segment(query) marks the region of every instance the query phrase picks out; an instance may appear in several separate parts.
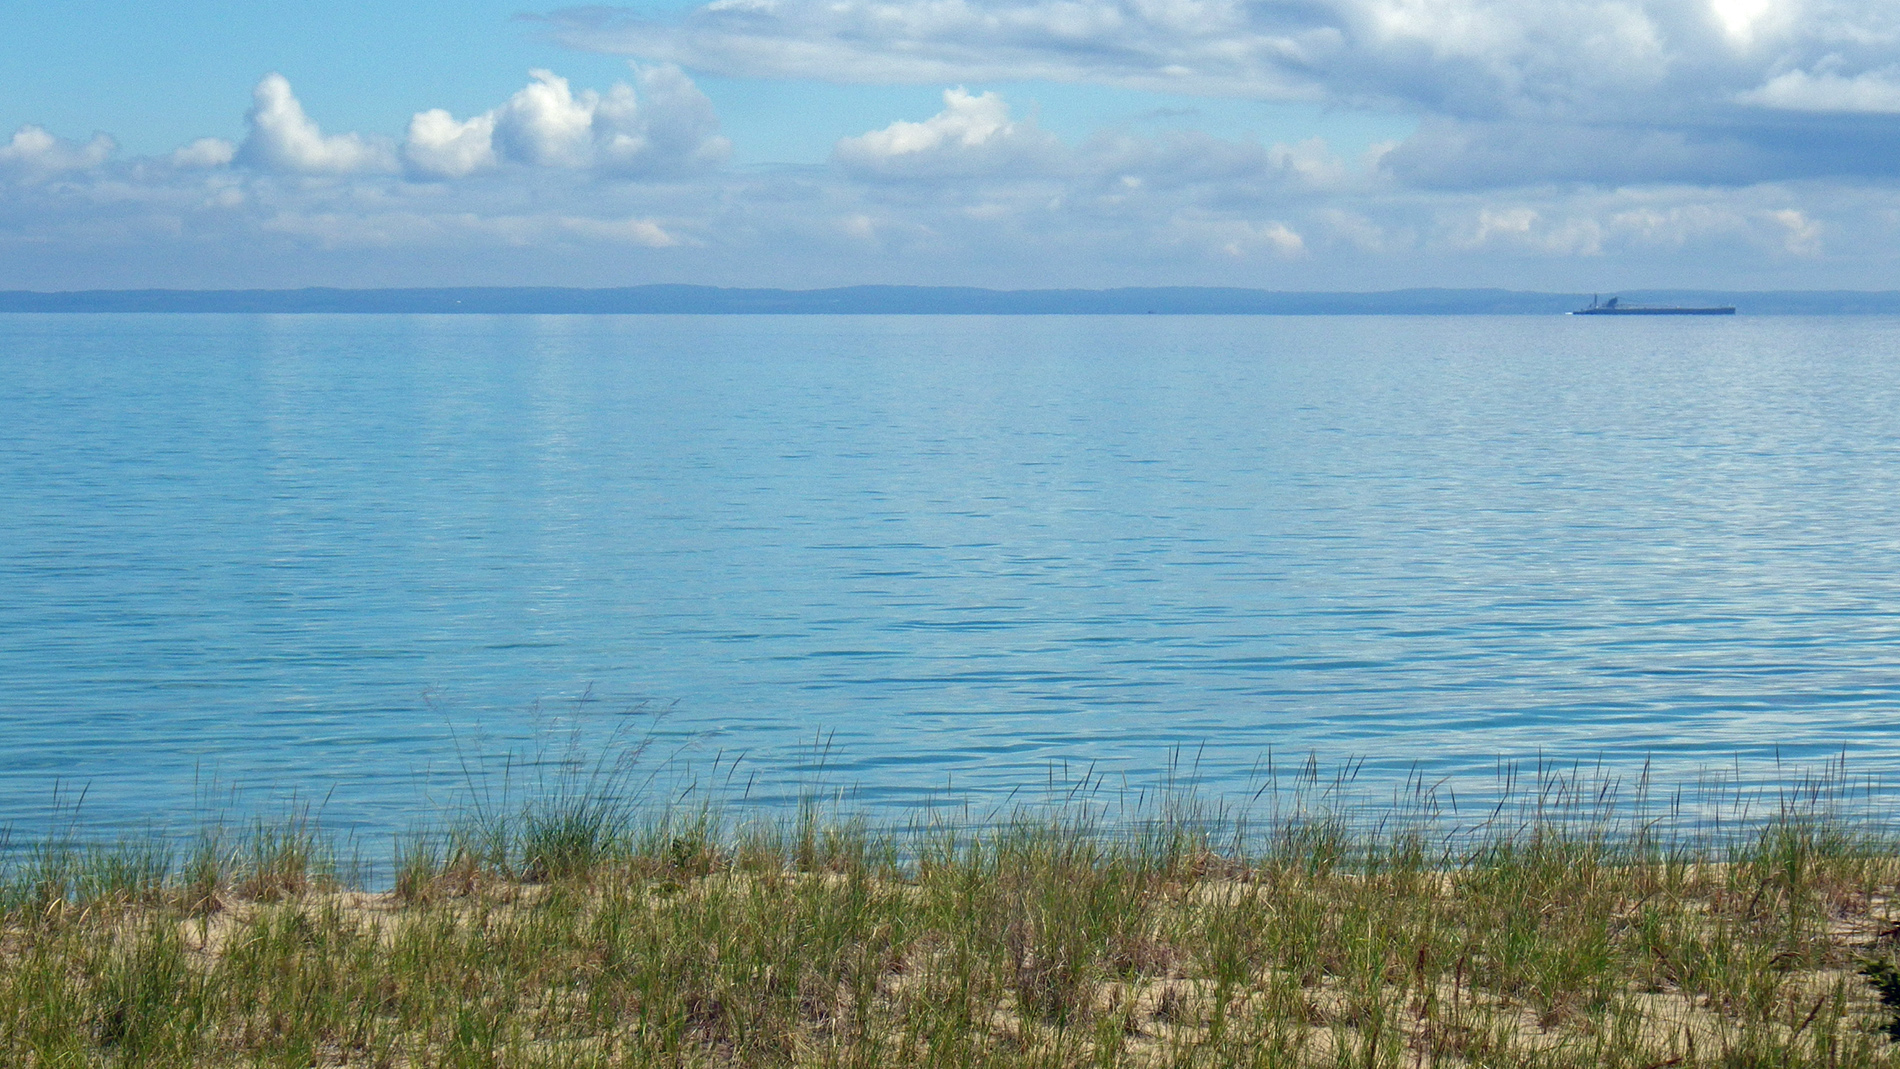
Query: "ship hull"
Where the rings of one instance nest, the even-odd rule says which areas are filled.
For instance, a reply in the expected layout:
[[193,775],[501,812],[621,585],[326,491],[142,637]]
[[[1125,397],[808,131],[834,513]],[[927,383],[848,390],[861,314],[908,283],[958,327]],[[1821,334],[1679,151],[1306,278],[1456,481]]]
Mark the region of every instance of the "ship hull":
[[1733,315],[1737,310],[1733,307],[1703,307],[1699,308],[1683,307],[1594,307],[1570,312],[1571,315],[1588,316],[1602,315],[1609,316],[1699,315]]

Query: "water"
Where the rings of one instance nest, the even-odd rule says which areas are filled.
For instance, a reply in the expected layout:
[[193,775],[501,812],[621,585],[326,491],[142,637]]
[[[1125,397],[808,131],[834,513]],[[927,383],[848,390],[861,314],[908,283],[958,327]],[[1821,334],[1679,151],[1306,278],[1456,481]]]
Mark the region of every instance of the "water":
[[221,789],[320,801],[325,821],[372,837],[407,827],[495,758],[652,739],[649,757],[716,772],[720,787],[772,806],[823,780],[880,812],[1040,785],[1065,767],[1148,784],[1177,756],[1216,795],[1254,790],[1262,757],[1367,758],[1362,779],[1490,778],[1499,758],[1579,760],[1681,780],[1712,764],[1772,770],[1846,753],[1854,768],[1880,772],[1900,753],[1900,323],[1883,318],[1602,321],[1558,318],[177,316],[0,316],[0,824],[44,828],[58,793],[97,826],[180,821]]

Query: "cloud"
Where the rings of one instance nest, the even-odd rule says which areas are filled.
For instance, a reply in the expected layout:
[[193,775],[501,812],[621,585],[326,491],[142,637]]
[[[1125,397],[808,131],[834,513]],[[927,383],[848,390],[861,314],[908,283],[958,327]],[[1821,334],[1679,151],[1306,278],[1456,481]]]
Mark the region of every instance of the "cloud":
[[[1228,201],[1299,197],[1325,190],[1342,190],[1375,177],[1370,169],[1351,167],[1317,137],[1294,145],[1223,139],[1192,131],[1167,131],[1152,137],[1121,130],[1104,131],[1073,147],[1026,119],[1015,118],[1007,101],[994,91],[975,93],[959,86],[943,92],[944,109],[920,121],[900,120],[880,129],[837,141],[831,161],[856,180],[870,182],[893,180],[956,185],[938,194],[956,198],[963,190],[976,189],[991,198],[999,188],[1028,186],[1031,196],[1045,197],[1057,182],[1069,195],[1092,195],[1106,201],[1123,201],[1138,191],[1217,190]],[[993,201],[965,207],[972,217],[998,217],[1005,210]],[[991,184],[970,187],[965,180],[981,178]]]
[[[1305,96],[1305,79],[1282,75],[1279,63],[1262,59],[1312,60],[1336,47],[1328,30],[1293,27],[1291,33],[1254,31],[1238,0],[1169,0],[1127,5],[1099,0],[1034,0],[986,4],[964,0],[715,0],[674,23],[653,22],[630,11],[598,7],[561,10],[545,18],[558,40],[575,47],[665,61],[722,74],[883,84],[1007,80],[1095,81],[1156,87],[1243,88],[1245,95]],[[1210,51],[1226,54],[1214,65],[1193,62]]]
[[232,163],[238,148],[229,141],[213,137],[204,137],[196,139],[171,153],[166,159],[175,167],[191,169],[205,169],[221,167]]
[[943,92],[944,110],[921,122],[897,121],[885,128],[837,141],[833,158],[849,170],[878,175],[931,175],[967,174],[1011,168],[1019,172],[1042,169],[1064,151],[1059,141],[1030,122],[1012,120],[1009,105],[993,91],[974,96],[960,86]]
[[638,97],[616,85],[613,95],[615,109],[610,112],[603,142],[597,145],[597,166],[616,174],[661,176],[696,173],[721,164],[730,156],[731,142],[718,134],[719,122],[713,105],[684,72],[672,64],[637,68],[636,81]]
[[849,155],[880,160],[940,151],[947,146],[957,149],[979,149],[996,139],[1006,139],[1016,134],[1019,125],[1011,121],[1009,106],[992,91],[974,97],[961,87],[944,91],[945,110],[922,122],[897,121],[884,129],[840,142],[840,151]]
[[444,109],[431,109],[412,116],[403,145],[404,162],[412,174],[424,178],[458,178],[496,165],[498,161],[493,145],[494,117],[492,111],[459,123]]
[[1771,219],[1785,230],[1783,246],[1788,253],[1804,257],[1818,257],[1822,251],[1820,238],[1822,227],[1798,209],[1781,209],[1768,213]]
[[1545,219],[1539,211],[1522,206],[1501,209],[1479,208],[1472,234],[1463,243],[1467,249],[1482,249],[1497,245],[1517,246],[1528,250],[1563,255],[1598,256],[1603,252],[1603,226],[1596,219],[1574,217],[1553,222]]
[[1170,221],[1168,232],[1176,241],[1203,246],[1235,260],[1248,260],[1263,252],[1284,259],[1297,259],[1307,254],[1306,242],[1300,234],[1278,220],[1257,222],[1229,219],[1225,220],[1182,217]]
[[718,119],[711,103],[678,68],[664,65],[637,70],[638,88],[618,83],[603,94],[590,89],[575,93],[567,79],[545,70],[530,71],[532,81],[498,108],[461,122],[440,108],[419,113],[412,117],[401,153],[409,172],[419,178],[454,179],[511,162],[528,166],[594,170],[624,177],[673,176],[698,172],[719,164],[730,154],[730,143],[718,134]]
[[306,114],[284,75],[274,73],[265,76],[253,90],[253,106],[247,116],[251,132],[235,154],[235,161],[265,170],[294,174],[343,174],[392,171],[396,167],[393,148],[383,141],[365,138],[354,133],[325,136]]
[[883,83],[1045,79],[1223,96],[1418,105],[1453,114],[1487,115],[1576,109],[1607,98],[1623,101],[1669,79],[1685,62],[1679,51],[1718,44],[1718,21],[1692,0],[1341,0],[1260,4],[1237,0],[715,0],[670,23],[647,19],[630,10],[593,7],[563,10],[544,17],[558,39],[575,47],[665,60],[723,74]]
[[1831,177],[1900,177],[1900,127],[1888,116],[1844,114],[1805,116],[1768,114],[1724,125],[1660,126],[1631,123],[1572,124],[1429,119],[1420,123],[1414,134],[1382,155],[1381,167],[1401,183],[1424,188],[1493,189],[1557,182],[1586,183],[1608,186],[1682,182],[1711,185],[1739,186],[1774,180]]
[[1739,101],[1782,110],[1831,113],[1900,114],[1900,85],[1894,66],[1882,70],[1862,72],[1852,77],[1844,77],[1832,72],[1812,73],[1801,70],[1791,70],[1774,77],[1758,88],[1738,95]]
[[519,250],[576,247],[665,249],[682,243],[657,221],[641,218],[602,218],[562,214],[558,212],[507,211],[485,214],[462,212],[432,212],[391,205],[370,211],[323,210],[319,211],[278,210],[256,220],[256,228],[263,233],[285,237],[328,251],[475,248]]
[[1765,173],[1783,173],[1822,161],[1815,158],[1780,160],[1771,149],[1732,130],[1654,128],[1635,124],[1582,125],[1569,123],[1483,122],[1433,118],[1422,121],[1413,135],[1380,156],[1380,167],[1407,186],[1452,189],[1497,188],[1555,182],[1585,182],[1609,185],[1675,181],[1746,183]]
[[[575,47],[669,62],[722,75],[890,84],[1050,81],[1121,86],[1173,94],[1301,101],[1422,116],[1440,133],[1456,128],[1487,161],[1483,169],[1414,159],[1414,172],[1436,185],[1473,185],[1489,170],[1496,185],[1543,180],[1748,182],[1821,173],[1900,173],[1892,152],[1830,152],[1809,160],[1786,146],[1810,132],[1825,140],[1834,127],[1789,126],[1792,112],[1823,119],[1900,116],[1900,6],[1881,0],[1105,0],[712,0],[673,19],[656,20],[628,9],[574,8],[542,16],[554,38]],[[1847,130],[1867,145],[1900,139],[1900,123],[1885,121]],[[1537,126],[1561,129],[1579,149],[1530,135]]]
[[1077,150],[1077,165],[1100,181],[1134,176],[1145,189],[1219,188],[1228,199],[1283,199],[1364,187],[1376,176],[1370,168],[1355,168],[1335,154],[1324,140],[1316,137],[1294,144],[1265,144],[1250,140],[1228,140],[1193,131],[1168,131],[1152,137],[1118,132],[1097,134]]
[[[1479,200],[1463,210],[1447,212],[1441,218],[1447,243],[1478,253],[1513,251],[1543,257],[1590,259],[1727,247],[1757,263],[1772,257],[1792,264],[1821,257],[1823,226],[1805,210],[1786,204],[1801,195],[1782,187],[1768,186],[1719,193],[1688,188],[1566,196],[1550,193],[1503,202]],[[1875,224],[1883,233],[1893,224]]]
[[1368,253],[1383,253],[1410,240],[1410,231],[1402,230],[1397,234],[1389,234],[1385,228],[1358,212],[1336,207],[1322,207],[1313,212],[1313,223],[1329,243],[1343,245]]
[[673,247],[681,242],[653,220],[635,218],[606,220],[589,217],[562,217],[555,220],[556,224],[569,233],[593,240],[659,249]]
[[0,173],[29,181],[39,180],[64,172],[84,170],[98,166],[111,157],[118,147],[114,139],[102,133],[97,133],[87,142],[83,144],[56,137],[38,125],[28,124],[17,129],[8,143],[0,147]]
[[493,114],[496,137],[505,156],[533,165],[583,167],[592,162],[595,114],[604,110],[604,125],[612,125],[617,113],[626,109],[631,102],[609,98],[603,110],[600,95],[586,90],[578,101],[571,92],[568,81],[545,70],[530,71],[533,81]]
[[1314,222],[1319,207],[1329,196],[1384,188],[1389,182],[1369,166],[1352,166],[1317,138],[1291,145],[1222,139],[1187,130],[1144,135],[1125,128],[1103,131],[1074,146],[1014,115],[1002,95],[959,87],[944,92],[942,110],[928,118],[899,121],[837,143],[831,161],[843,182],[829,185],[827,201],[849,194],[856,210],[834,214],[833,230],[888,256],[996,260],[1007,250],[1047,249],[1052,257],[1074,262],[1094,259],[1131,265],[1198,262],[1226,272],[1241,264],[1281,263],[1306,258],[1311,251],[1304,231]]

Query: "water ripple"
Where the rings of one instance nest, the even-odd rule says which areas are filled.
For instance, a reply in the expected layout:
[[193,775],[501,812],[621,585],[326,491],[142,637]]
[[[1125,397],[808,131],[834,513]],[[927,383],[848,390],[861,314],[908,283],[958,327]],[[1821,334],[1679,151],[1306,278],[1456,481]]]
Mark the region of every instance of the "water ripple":
[[328,799],[325,818],[373,836],[400,831],[496,754],[649,735],[686,762],[743,752],[755,798],[785,800],[822,778],[890,810],[1036,785],[1066,763],[1151,783],[1176,747],[1192,747],[1205,788],[1244,796],[1265,752],[1368,757],[1363,776],[1489,777],[1498,757],[1553,755],[1685,779],[1709,764],[1817,761],[1840,752],[1878,773],[1900,747],[1900,322],[1876,318],[1614,323],[1544,319],[1,316],[0,329],[0,822],[30,831],[48,818],[56,784],[84,789],[87,815],[104,825],[187,818],[210,784]]

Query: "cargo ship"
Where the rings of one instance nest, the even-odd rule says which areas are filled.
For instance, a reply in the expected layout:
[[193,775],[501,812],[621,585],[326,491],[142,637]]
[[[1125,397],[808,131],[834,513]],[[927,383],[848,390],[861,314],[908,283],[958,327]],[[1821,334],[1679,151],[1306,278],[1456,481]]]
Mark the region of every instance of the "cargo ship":
[[1620,298],[1614,297],[1605,302],[1600,302],[1595,294],[1590,306],[1568,313],[1572,315],[1733,315],[1737,310],[1732,306],[1713,306],[1703,307],[1620,305]]

